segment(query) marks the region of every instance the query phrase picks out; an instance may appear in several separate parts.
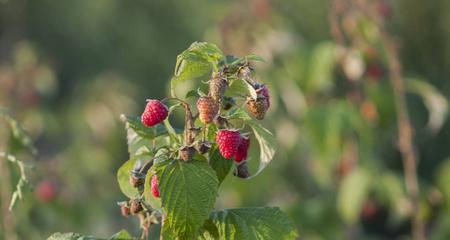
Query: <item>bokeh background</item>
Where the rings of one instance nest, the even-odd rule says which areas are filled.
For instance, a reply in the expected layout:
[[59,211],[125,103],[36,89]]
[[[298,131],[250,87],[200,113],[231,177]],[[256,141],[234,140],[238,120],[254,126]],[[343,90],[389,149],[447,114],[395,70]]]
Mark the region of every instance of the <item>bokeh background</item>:
[[[8,108],[30,133],[39,152],[34,158],[17,147],[5,125],[0,125],[0,150],[11,152],[35,166],[29,176],[34,187],[10,214],[5,207],[10,203],[7,191],[17,178],[14,166],[4,163],[0,180],[3,190],[0,215],[0,239],[44,239],[53,232],[78,232],[106,237],[124,228],[138,236],[139,228],[137,220],[122,218],[116,202],[124,200],[116,181],[116,170],[128,158],[124,127],[118,118],[121,113],[140,115],[147,98],[163,98],[167,93],[177,54],[196,41],[207,41],[217,44],[225,53],[243,56],[252,53],[262,55],[268,63],[256,64],[258,77],[270,86],[273,103],[264,124],[275,133],[279,144],[276,156],[265,172],[250,181],[229,177],[220,190],[218,207],[278,205],[289,214],[298,228],[302,239],[409,239],[412,213],[418,211],[425,224],[429,239],[450,239],[450,122],[447,117],[450,92],[450,2],[446,0],[358,1],[372,8],[398,46],[407,90],[407,102],[414,128],[419,164],[420,205],[413,209],[406,192],[401,156],[397,148],[396,111],[384,51],[378,44],[379,33],[373,22],[362,13],[351,9],[333,20],[330,0],[284,0],[212,1],[203,0],[165,1],[86,0],[68,1],[35,0],[0,0],[0,107]],[[345,48],[333,32],[329,21],[339,24],[346,38]]]

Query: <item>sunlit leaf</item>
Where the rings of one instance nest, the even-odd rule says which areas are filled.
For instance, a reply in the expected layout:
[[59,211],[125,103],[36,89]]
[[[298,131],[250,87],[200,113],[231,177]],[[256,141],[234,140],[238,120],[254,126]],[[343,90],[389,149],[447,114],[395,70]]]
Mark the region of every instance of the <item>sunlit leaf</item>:
[[253,99],[257,99],[257,95],[256,91],[253,86],[246,81],[242,79],[236,79],[234,80],[233,80],[226,92],[225,95],[230,96],[249,96]]
[[171,92],[172,96],[185,96],[189,89],[197,88],[196,85],[203,81],[208,80],[212,72],[217,66],[218,62],[223,58],[223,54],[219,48],[214,44],[202,42],[195,42],[186,50],[177,56],[177,62],[175,68],[174,76],[171,80]]

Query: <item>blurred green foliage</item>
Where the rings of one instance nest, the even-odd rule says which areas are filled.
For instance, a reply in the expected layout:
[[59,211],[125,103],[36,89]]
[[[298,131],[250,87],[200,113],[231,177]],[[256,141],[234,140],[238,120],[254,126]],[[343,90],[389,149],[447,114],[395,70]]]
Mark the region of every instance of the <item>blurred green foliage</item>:
[[[147,98],[164,97],[169,91],[168,79],[173,73],[175,56],[195,40],[206,40],[218,44],[225,52],[243,56],[252,53],[263,56],[268,63],[258,63],[259,73],[270,86],[273,104],[266,121],[277,137],[278,147],[275,159],[265,172],[250,181],[230,178],[224,182],[217,207],[280,205],[295,221],[303,239],[387,239],[400,238],[409,234],[411,211],[420,211],[427,224],[427,234],[432,239],[450,239],[450,122],[447,117],[450,88],[450,31],[447,25],[450,20],[450,4],[447,0],[425,1],[415,0],[383,1],[389,31],[400,44],[401,59],[408,87],[408,105],[415,130],[415,141],[420,159],[419,172],[421,191],[421,209],[411,209],[406,197],[401,158],[396,146],[396,118],[391,87],[381,51],[365,46],[343,51],[330,35],[329,16],[329,1],[284,0],[212,1],[201,0],[167,1],[82,0],[78,1],[18,0],[2,0],[0,4],[0,107],[8,108],[31,135],[39,152],[32,180],[36,191],[26,195],[13,212],[13,235],[5,236],[4,208],[1,212],[0,239],[44,239],[54,232],[78,232],[100,236],[109,236],[123,228],[138,233],[138,223],[121,217],[115,200],[122,198],[115,178],[117,169],[127,160],[125,132],[119,118],[121,113],[139,115]],[[0,130],[0,151],[12,152],[21,159],[27,159],[26,155],[2,124]],[[370,38],[374,33],[367,21],[354,25],[349,19],[347,28]],[[257,161],[251,161],[253,173],[257,170]]]

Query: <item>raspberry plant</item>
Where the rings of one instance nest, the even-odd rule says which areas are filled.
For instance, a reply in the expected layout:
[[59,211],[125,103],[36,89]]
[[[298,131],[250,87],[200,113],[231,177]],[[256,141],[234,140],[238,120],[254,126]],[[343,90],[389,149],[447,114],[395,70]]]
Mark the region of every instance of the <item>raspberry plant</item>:
[[[142,231],[141,239],[148,238],[150,226],[160,224],[160,239],[295,239],[298,234],[288,217],[276,207],[262,207],[215,210],[214,207],[220,185],[232,170],[234,177],[249,179],[260,173],[271,160],[275,152],[275,141],[273,135],[257,122],[263,118],[270,105],[269,92],[267,86],[257,81],[250,62],[263,60],[254,54],[244,57],[226,56],[213,44],[196,42],[178,56],[174,76],[171,81],[171,96],[161,100],[149,99],[141,117],[121,116],[126,126],[130,158],[118,171],[118,181],[121,191],[130,199],[119,203],[122,215],[138,217]],[[260,160],[259,168],[255,174],[250,176],[247,164],[247,159],[249,148],[255,140],[259,144]],[[171,125],[170,117],[179,108],[184,112],[184,128],[179,129]],[[123,238],[129,237],[128,233],[122,232],[117,234]]]

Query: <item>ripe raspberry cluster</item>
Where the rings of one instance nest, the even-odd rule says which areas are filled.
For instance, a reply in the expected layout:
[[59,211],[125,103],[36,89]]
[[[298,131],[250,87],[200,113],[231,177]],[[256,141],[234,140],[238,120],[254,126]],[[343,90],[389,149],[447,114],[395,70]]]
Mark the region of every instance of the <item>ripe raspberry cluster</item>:
[[[256,139],[260,149],[260,164],[258,170],[253,176],[258,175],[273,157],[275,148],[269,144],[274,141],[273,134],[255,121],[264,119],[271,105],[271,101],[268,87],[257,80],[249,61],[264,61],[261,57],[254,55],[239,57],[225,54],[213,44],[196,42],[178,56],[175,71],[171,83],[171,96],[162,100],[149,99],[139,119],[124,115],[121,118],[126,125],[130,159],[121,166],[117,175],[120,188],[129,200],[118,203],[123,216],[133,216],[139,219],[142,232],[141,238],[148,238],[150,227],[156,224],[160,225],[160,237],[166,239],[195,239],[207,232],[214,233],[219,232],[214,225],[209,230],[203,227],[208,218],[215,221],[210,214],[214,207],[220,184],[233,172],[234,177],[250,179],[249,162],[249,154],[252,138]],[[184,109],[184,126],[173,126],[168,119],[170,114]],[[195,67],[198,62],[209,63],[209,69],[212,73],[209,79],[205,79],[204,68],[199,69]],[[263,215],[272,214],[274,218],[280,216],[271,209],[256,208]],[[243,219],[242,223],[247,229],[252,224],[251,219]],[[279,231],[268,233],[257,230],[266,236],[279,236]],[[220,234],[214,239],[229,239],[228,233]],[[192,84],[200,84],[193,89],[184,89]],[[231,221],[224,227],[236,227]],[[294,237],[291,230],[284,235]],[[193,79],[189,76],[200,76]],[[268,134],[261,134],[263,130]],[[234,211],[226,209],[222,211]]]
[[[236,104],[238,96],[233,97],[225,95],[230,84],[227,73],[224,68],[223,70],[213,74],[211,78],[208,82],[208,93],[200,95],[196,102],[196,109],[199,115],[193,115],[191,109],[190,104],[183,100],[176,98],[172,98],[172,100],[177,100],[184,106],[186,114],[185,118],[184,141],[183,145],[179,147],[177,158],[183,161],[189,161],[193,158],[195,154],[207,154],[212,148],[212,144],[216,144],[219,151],[223,158],[233,160],[236,166],[234,175],[241,178],[247,178],[249,175],[247,164],[248,153],[250,145],[250,137],[245,133],[241,133],[239,129],[233,128],[225,115],[222,115],[223,111],[230,111]],[[258,120],[264,119],[266,113],[270,106],[270,99],[269,90],[266,85],[258,83],[252,76],[252,68],[248,65],[244,65],[237,71],[236,76],[249,84],[256,93],[256,99],[248,96],[244,99],[249,113]],[[169,112],[168,108],[163,101],[149,99],[141,116],[141,123],[147,127],[153,127],[161,123],[167,119]],[[133,199],[128,202],[120,203],[121,211],[124,216],[132,214],[138,214],[145,209],[139,199]],[[131,186],[142,190],[145,180],[146,173],[140,166],[131,171],[129,181]],[[151,193],[156,199],[160,197],[159,183],[157,175],[153,174],[150,181]],[[205,140],[205,132],[210,125],[216,125],[213,129],[217,129],[214,139]],[[197,116],[202,126],[198,127],[194,124]],[[199,138],[201,132],[203,132],[203,137]],[[215,140],[215,143],[210,141]]]
[[[226,111],[232,109],[236,102],[235,97],[225,96],[229,83],[225,69],[213,74],[211,79],[208,83],[208,95],[202,95],[197,99],[196,106],[198,113],[198,118],[205,128],[211,124],[215,124],[218,129],[215,139],[220,152],[223,157],[227,159],[233,159],[237,165],[245,165],[248,155],[248,151],[250,144],[250,138],[245,134],[241,134],[238,129],[230,128],[226,117],[221,116],[221,110]],[[256,99],[247,95],[246,102],[248,112],[259,120],[264,119],[266,113],[270,106],[270,97],[268,87],[264,84],[259,83],[255,81],[252,75],[252,69],[247,63],[238,70],[236,75],[241,79],[247,82],[253,88],[256,93]],[[185,104],[186,110],[186,122],[192,125],[185,125],[185,141],[184,145],[180,147],[178,157],[182,160],[187,161],[191,160],[196,153],[205,154],[211,149],[211,143],[204,139],[195,142],[198,133],[197,128],[193,123],[195,120],[187,103],[181,100]],[[168,107],[162,102],[158,100],[149,100],[141,117],[142,124],[148,127],[152,127],[163,122],[168,116]],[[133,178],[129,180],[136,186],[142,182],[138,179]],[[157,179],[152,179],[152,187],[157,184]],[[155,190],[154,194],[159,196]]]

